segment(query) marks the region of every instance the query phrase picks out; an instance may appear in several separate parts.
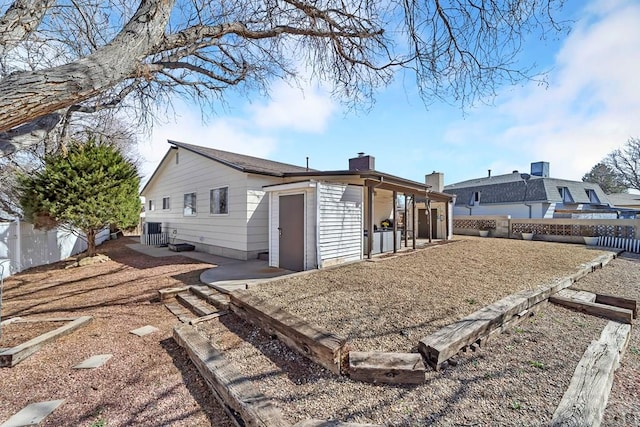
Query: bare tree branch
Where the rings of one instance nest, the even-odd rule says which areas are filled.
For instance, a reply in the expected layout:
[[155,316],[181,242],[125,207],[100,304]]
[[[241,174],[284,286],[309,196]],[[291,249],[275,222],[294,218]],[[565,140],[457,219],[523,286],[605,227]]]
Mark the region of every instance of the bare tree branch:
[[[57,2],[51,0],[16,0],[0,20],[0,50],[12,46],[11,57],[0,61],[0,127],[6,136],[11,129],[56,111],[92,113],[107,108],[134,107],[139,120],[146,121],[156,106],[170,104],[177,94],[203,103],[224,102],[226,89],[233,88],[240,91],[258,90],[264,94],[273,78],[296,79],[298,69],[306,67],[313,77],[332,82],[334,95],[355,105],[372,100],[375,89],[390,82],[394,72],[401,67],[415,72],[418,89],[426,103],[436,99],[453,100],[463,106],[490,99],[500,85],[531,78],[530,69],[519,64],[517,56],[524,38],[533,32],[539,36],[564,28],[553,19],[555,9],[563,5],[564,0],[328,0],[230,0],[226,1],[182,0],[72,0]],[[5,138],[3,152],[24,146],[19,144],[10,149]]]
[[55,0],[17,0],[8,8],[4,16],[0,17],[0,57],[3,57],[9,51],[15,47],[39,26],[47,11],[55,2]]

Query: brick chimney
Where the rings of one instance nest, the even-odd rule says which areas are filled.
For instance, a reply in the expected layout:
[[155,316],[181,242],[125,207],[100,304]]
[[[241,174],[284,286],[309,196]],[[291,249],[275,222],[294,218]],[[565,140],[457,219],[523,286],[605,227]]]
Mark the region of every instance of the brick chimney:
[[357,157],[349,159],[349,170],[354,171],[362,171],[375,170],[375,157],[369,155],[365,155],[363,152],[359,152]]
[[430,174],[425,175],[425,183],[431,186],[431,190],[438,192],[443,192],[444,188],[444,173],[434,171]]

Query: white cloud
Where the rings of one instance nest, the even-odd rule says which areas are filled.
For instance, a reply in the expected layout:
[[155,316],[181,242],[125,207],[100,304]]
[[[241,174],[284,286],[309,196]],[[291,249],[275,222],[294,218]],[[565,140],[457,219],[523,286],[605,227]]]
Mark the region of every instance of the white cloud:
[[308,86],[302,90],[296,87],[292,87],[283,82],[275,82],[272,88],[271,97],[266,101],[244,107],[245,116],[234,116],[230,115],[215,117],[204,124],[198,109],[183,103],[176,103],[176,119],[164,124],[155,124],[150,142],[141,144],[139,148],[143,159],[143,175],[149,177],[168,149],[167,139],[266,158],[278,148],[279,136],[293,131],[311,133],[322,133],[327,127],[332,114],[336,108],[328,93],[321,89]]
[[304,132],[320,133],[325,130],[332,113],[336,110],[336,106],[327,92],[320,88],[307,85],[303,88],[288,85],[285,81],[277,81],[271,89],[271,97],[267,102],[254,105],[248,108],[256,125],[263,129],[272,130],[294,130]]
[[522,165],[539,160],[551,161],[551,175],[560,178],[578,179],[609,152],[625,143],[630,136],[640,136],[640,79],[636,76],[640,65],[639,46],[640,42],[640,3],[622,0],[617,2],[599,1],[592,3],[558,52],[554,69],[550,75],[548,88],[532,84],[514,92],[508,100],[488,112],[490,123],[459,123],[447,133],[448,142],[455,144],[462,140],[483,141],[494,148],[497,157],[516,156]]
[[172,140],[260,157],[268,157],[277,145],[277,139],[271,136],[251,133],[251,123],[245,120],[231,117],[223,117],[212,120],[208,123],[202,122],[199,110],[195,109],[190,110],[187,106],[180,106],[177,110],[177,118],[167,123],[154,126],[150,141],[139,146],[140,151],[145,161],[143,165],[143,175],[148,178],[155,169],[169,148],[168,140]]

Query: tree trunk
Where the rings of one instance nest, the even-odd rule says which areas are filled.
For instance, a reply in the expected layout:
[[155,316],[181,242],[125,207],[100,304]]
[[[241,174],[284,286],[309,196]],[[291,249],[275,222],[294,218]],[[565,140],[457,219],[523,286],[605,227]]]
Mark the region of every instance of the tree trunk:
[[138,10],[115,39],[91,55],[71,63],[49,69],[29,72],[12,73],[0,82],[0,91],[3,95],[0,99],[0,131],[5,131],[57,110],[65,108],[92,97],[128,78],[134,77],[141,73],[139,67],[141,60],[151,52],[162,40],[175,0],[141,0]]
[[55,4],[55,0],[16,0],[6,11],[4,16],[0,17],[0,56],[4,56],[9,51],[14,48],[39,26],[47,11]]
[[88,246],[87,251],[87,255],[88,257],[92,257],[96,255],[96,230],[94,229],[90,229],[85,231]]

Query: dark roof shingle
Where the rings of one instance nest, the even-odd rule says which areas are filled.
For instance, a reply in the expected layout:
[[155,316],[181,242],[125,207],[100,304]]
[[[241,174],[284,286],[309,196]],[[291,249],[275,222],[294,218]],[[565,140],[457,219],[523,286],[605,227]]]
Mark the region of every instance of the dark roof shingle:
[[169,139],[169,143],[181,148],[201,155],[212,160],[216,161],[243,172],[265,175],[276,176],[282,176],[286,173],[305,172],[312,171],[307,168],[245,155],[229,152],[221,150],[193,145],[175,141]]

